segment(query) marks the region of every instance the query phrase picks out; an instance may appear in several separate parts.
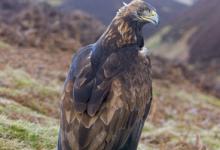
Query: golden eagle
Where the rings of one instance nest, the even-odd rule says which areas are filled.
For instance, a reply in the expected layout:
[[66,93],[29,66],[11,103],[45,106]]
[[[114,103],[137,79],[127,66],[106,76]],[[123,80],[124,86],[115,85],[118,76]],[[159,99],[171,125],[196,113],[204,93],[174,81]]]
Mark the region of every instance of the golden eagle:
[[144,123],[148,115],[152,99],[151,65],[150,60],[143,49],[144,45],[144,40],[142,34],[142,28],[145,24],[150,23],[157,24],[159,19],[155,8],[142,0],[134,0],[120,8],[117,14],[101,37],[93,44],[81,48],[73,58],[67,78],[65,83],[61,106],[61,124],[58,143],[58,150],[136,150],[138,144]]

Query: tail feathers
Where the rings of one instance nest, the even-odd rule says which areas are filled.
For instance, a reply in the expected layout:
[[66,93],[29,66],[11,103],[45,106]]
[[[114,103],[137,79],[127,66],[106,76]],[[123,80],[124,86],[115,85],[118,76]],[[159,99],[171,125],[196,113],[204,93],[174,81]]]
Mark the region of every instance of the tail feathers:
[[59,130],[59,134],[57,146],[57,150],[62,150],[61,143],[61,134]]
[[127,141],[123,147],[119,149],[122,150],[137,150],[138,145],[142,130],[144,123],[142,120],[138,122],[135,129],[134,130],[129,137]]

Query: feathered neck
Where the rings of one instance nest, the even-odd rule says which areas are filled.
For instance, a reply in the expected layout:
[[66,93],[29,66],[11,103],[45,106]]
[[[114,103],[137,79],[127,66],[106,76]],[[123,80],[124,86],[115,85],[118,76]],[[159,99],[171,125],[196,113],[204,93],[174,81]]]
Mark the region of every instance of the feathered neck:
[[142,26],[138,24],[135,22],[129,20],[129,18],[121,18],[116,16],[103,34],[98,41],[98,42],[102,47],[106,48],[115,49],[119,49],[125,47],[129,45],[135,44],[139,44],[140,40],[142,42],[143,37],[141,32]]

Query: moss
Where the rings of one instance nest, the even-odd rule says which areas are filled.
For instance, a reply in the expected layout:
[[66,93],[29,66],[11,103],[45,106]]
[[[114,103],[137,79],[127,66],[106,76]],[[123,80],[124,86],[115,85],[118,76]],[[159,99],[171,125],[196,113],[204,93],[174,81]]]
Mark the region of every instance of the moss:
[[0,150],[32,150],[32,148],[26,145],[22,142],[17,141],[19,140],[8,139],[0,138]]
[[[52,120],[50,121],[56,122],[56,120],[45,116],[41,114],[38,114],[40,113],[29,108],[23,106],[15,102],[5,99],[0,98],[0,114],[4,114],[6,116],[10,116],[8,117],[16,119],[28,120],[26,119],[32,120],[36,122],[40,121],[41,122],[47,122],[47,120]],[[15,115],[16,113],[16,117]]]
[[0,106],[0,114],[3,113],[4,109],[4,107]]
[[51,123],[45,126],[40,125],[31,123],[26,121],[13,121],[2,116],[0,118],[0,138],[5,139],[17,140],[18,142],[22,142],[29,147],[33,148],[34,149],[45,149],[50,150],[48,149],[53,149],[56,147],[56,143],[58,131],[58,126],[55,124],[52,125]]
[[35,84],[35,81],[32,79],[31,78],[28,74],[21,70],[12,70],[10,71],[14,73],[13,74],[9,76],[12,78],[13,82],[14,83],[16,88],[19,88],[32,87],[33,84]]
[[[146,137],[146,143],[148,139],[155,139],[158,143],[162,137],[162,139],[168,137],[169,141],[165,144],[166,149],[173,149],[168,146],[174,146],[180,143],[185,143],[186,145],[190,145],[194,147],[196,143],[196,137],[199,135],[201,138],[201,143],[207,146],[208,149],[216,150],[220,149],[220,132],[219,127],[209,128],[204,128],[199,124],[202,123],[197,120],[199,114],[192,114],[191,112],[187,112],[183,113],[183,117],[182,120],[180,115],[174,111],[174,113],[167,108],[164,113],[166,117],[165,122],[161,122],[159,126],[155,127],[151,125],[147,124],[143,131],[143,137]],[[181,87],[177,87],[170,84],[170,88],[163,87],[156,84],[154,92],[155,99],[159,99],[162,94],[163,99],[157,102],[165,101],[169,104],[176,104],[173,106],[177,106],[181,105],[181,109],[186,110],[190,110],[196,107],[196,110],[200,110],[200,108],[212,108],[213,112],[218,111],[219,107],[218,102],[220,101],[216,98],[202,93],[198,90],[189,91]],[[157,149],[157,145],[153,144],[154,148],[152,149]],[[209,125],[214,126],[214,124],[211,124],[211,119]],[[178,104],[173,102],[178,101]],[[150,146],[150,143],[145,144]],[[180,109],[177,107],[176,110]],[[173,93],[175,94],[168,94]],[[158,89],[158,91],[155,90]]]
[[179,100],[186,100],[191,102],[189,103],[193,103],[195,105],[199,105],[204,104],[214,106],[218,108],[220,107],[220,99],[219,99],[215,97],[210,95],[206,95],[202,93],[199,92],[199,91],[191,93],[187,92],[183,90],[178,90],[180,91],[176,92],[176,96],[177,96]]
[[1,79],[5,80],[9,85],[10,83],[11,88],[10,89],[14,88],[15,89],[20,90],[18,89],[25,91],[26,89],[29,93],[29,91],[33,91],[40,94],[40,95],[47,96],[53,95],[57,95],[58,91],[57,93],[58,90],[55,85],[46,85],[39,81],[35,80],[28,74],[25,71],[17,69],[13,69],[9,67],[8,67],[0,73],[0,75]]
[[[53,114],[57,114],[57,109],[53,108],[58,106],[59,94],[59,84],[57,84],[53,80],[51,84],[46,84],[34,79],[28,74],[22,70],[17,69],[13,69],[9,67],[4,70],[0,72],[0,78],[2,79],[3,83],[4,86],[0,86],[0,96],[7,98],[12,99],[22,104],[31,108],[36,111],[38,111],[44,114],[50,115]],[[50,111],[53,110],[52,112]]]
[[0,48],[3,49],[9,49],[10,47],[10,45],[6,43],[5,42],[0,40]]
[[14,89],[6,88],[4,87],[0,87],[0,96],[9,97],[18,97],[20,94],[20,92]]
[[219,125],[216,125],[216,127],[214,127],[211,129],[208,130],[210,131],[204,131],[202,135],[202,138],[205,144],[206,142],[207,144],[211,149],[215,150],[219,150],[220,148],[220,141],[219,143],[220,139],[220,130]]
[[200,93],[196,95],[198,99],[209,103],[210,104],[216,106],[216,107],[220,107],[220,99],[210,95],[200,94]]
[[160,140],[164,140],[165,138],[165,145],[167,146],[171,144],[175,144],[174,145],[182,141],[189,144],[194,145],[196,144],[196,138],[199,134],[201,138],[201,143],[208,146],[209,149],[216,150],[220,149],[220,142],[219,144],[220,138],[220,131],[218,127],[211,129],[208,131],[204,129],[199,128],[196,126],[191,126],[187,129],[186,130],[186,125],[178,124],[172,124],[168,125],[167,123],[167,126],[158,128],[150,128],[150,129],[145,127],[143,131],[143,137],[147,137],[147,139],[154,139],[158,141],[156,142],[160,142]]
[[3,81],[6,82],[6,85],[10,86],[10,89],[14,88],[15,89],[24,89],[34,90],[37,92],[41,92],[39,93],[48,96],[49,94],[54,95],[52,94],[57,94],[58,88],[57,90],[57,85],[43,84],[43,83],[32,78],[29,74],[24,71],[19,69],[15,69],[8,67],[6,69],[1,71],[0,76]]
[[[21,150],[48,150],[56,148],[58,129],[58,120],[46,116],[43,114],[49,114],[58,108],[56,99],[59,97],[59,90],[57,87],[60,85],[55,82],[46,85],[39,81],[34,79],[28,74],[22,70],[15,70],[8,68],[0,73],[1,82],[3,86],[0,87],[0,96],[12,99],[20,103],[18,103],[8,100],[4,100],[0,99],[0,150],[12,150],[16,149]],[[209,115],[212,112],[212,115],[219,114],[219,100],[216,98],[202,93],[198,90],[193,89],[192,91],[186,88],[170,83],[168,87],[156,82],[154,88],[154,97],[157,101],[158,105],[156,116],[156,123],[150,122],[150,118],[146,123],[142,135],[143,138],[139,146],[138,150],[151,150],[160,149],[161,142],[165,144],[164,149],[175,149],[174,147],[180,143],[185,143],[194,146],[196,143],[196,139],[197,135],[200,135],[202,143],[208,147],[209,149],[216,150],[220,149],[219,140],[220,142],[220,132],[219,128],[212,124],[207,128],[200,126],[204,120],[199,120],[198,118],[199,112],[193,111],[195,107],[197,110],[207,108],[212,111],[207,113],[207,120],[211,122]],[[32,122],[32,119],[39,119],[41,121]],[[12,117],[16,114],[15,118]]]
[[[10,100],[0,97],[0,150],[37,150],[41,149],[42,150],[46,150],[55,149],[57,141],[58,127],[58,121],[55,119],[47,117],[43,115],[36,111],[29,109],[32,107],[37,107],[43,111],[50,111],[44,107],[40,107],[41,103],[36,100],[34,104],[33,103],[29,103],[31,106],[30,108],[25,107],[20,104]],[[18,89],[2,88],[1,86],[0,93],[4,92],[5,95],[10,94],[10,96],[16,98],[24,94]],[[15,90],[17,92],[10,93]],[[29,102],[34,102],[29,99]],[[32,123],[33,120],[36,123]]]
[[155,128],[151,123],[147,122],[146,122],[143,129],[143,134],[145,132],[149,132],[153,130],[155,130]]
[[210,137],[205,137],[203,138],[205,143],[207,143],[208,146],[213,150],[219,150],[220,148],[220,141],[219,143],[220,139],[220,138]]
[[[26,141],[26,142],[34,147],[38,147],[38,143],[39,142],[40,142],[40,137],[38,135],[30,133],[28,131],[21,127],[19,127],[15,125],[7,126],[3,126],[5,125],[0,124],[0,129],[5,132],[5,135],[2,135],[3,137],[6,136],[13,139],[14,138],[18,139],[22,141]],[[39,141],[38,142],[37,142],[35,141]]]

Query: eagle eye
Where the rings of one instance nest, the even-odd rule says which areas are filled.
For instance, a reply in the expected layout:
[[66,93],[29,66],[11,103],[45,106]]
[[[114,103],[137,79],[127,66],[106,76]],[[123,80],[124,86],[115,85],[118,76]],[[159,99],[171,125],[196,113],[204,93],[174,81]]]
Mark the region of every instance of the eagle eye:
[[145,16],[149,14],[150,14],[151,10],[146,6],[142,6],[137,12],[138,16],[142,16],[145,15]]

